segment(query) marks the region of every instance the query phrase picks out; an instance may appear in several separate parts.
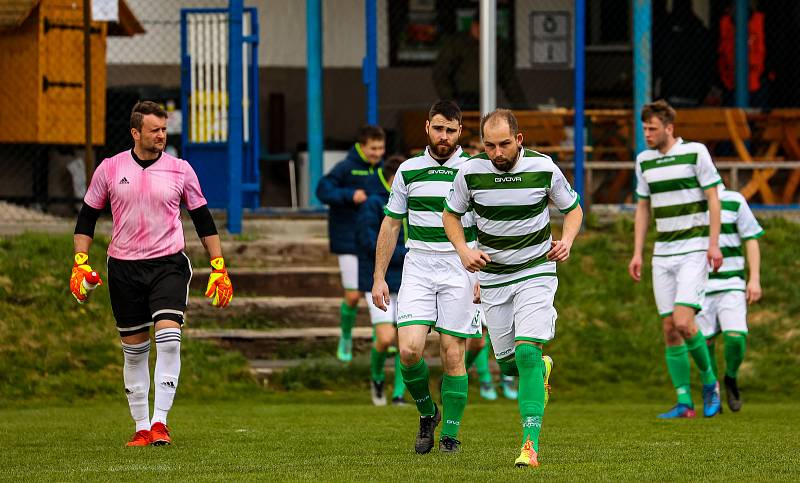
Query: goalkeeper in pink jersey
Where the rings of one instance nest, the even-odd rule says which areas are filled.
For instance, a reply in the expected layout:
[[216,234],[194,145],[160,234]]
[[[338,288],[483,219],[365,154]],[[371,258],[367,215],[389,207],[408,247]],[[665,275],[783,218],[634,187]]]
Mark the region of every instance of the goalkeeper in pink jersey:
[[[123,374],[125,390],[136,429],[127,446],[167,445],[171,441],[166,415],[172,406],[179,379],[181,330],[187,305],[192,270],[190,261],[183,251],[185,245],[180,217],[181,203],[186,206],[201,240],[208,253],[212,269],[206,293],[216,307],[225,308],[233,297],[233,291],[222,254],[220,239],[195,173],[187,161],[173,157],[165,152],[167,112],[156,103],[145,101],[135,104],[131,115],[130,127],[135,147],[103,160],[94,173],[77,220],[74,236],[74,263],[70,284],[71,293],[80,304],[86,302],[90,289],[98,283],[89,264],[88,256],[97,219],[106,205],[110,203],[114,232],[108,248],[107,285],[124,356]],[[151,326],[154,327],[157,356],[154,373],[155,397],[152,419],[149,412],[150,373],[148,362]]]

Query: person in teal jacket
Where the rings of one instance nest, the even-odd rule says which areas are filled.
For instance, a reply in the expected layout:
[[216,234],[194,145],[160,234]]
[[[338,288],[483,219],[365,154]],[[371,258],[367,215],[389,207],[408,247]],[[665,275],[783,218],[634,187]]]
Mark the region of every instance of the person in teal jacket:
[[383,189],[377,176],[385,150],[385,133],[379,126],[367,125],[361,128],[357,142],[342,161],[320,180],[316,190],[317,199],[329,206],[328,227],[330,251],[338,256],[344,296],[340,311],[341,317],[340,321],[341,331],[336,357],[343,362],[349,362],[352,358],[352,328],[355,324],[358,302],[361,295],[358,289],[358,267],[356,235],[356,218],[359,206],[366,201],[369,195]]
[[[385,370],[385,362],[392,346],[396,346],[397,331],[396,326],[396,303],[402,277],[404,257],[408,250],[405,246],[405,230],[400,231],[397,243],[385,276],[391,294],[388,309],[384,312],[374,305],[371,294],[375,264],[375,254],[379,231],[385,215],[384,208],[389,199],[391,184],[400,165],[406,159],[402,156],[390,156],[379,170],[378,176],[382,184],[382,192],[369,195],[368,199],[360,206],[357,218],[357,242],[359,247],[358,262],[359,273],[358,280],[359,291],[364,293],[373,327],[373,346],[371,352],[371,373],[370,382],[372,401],[376,406],[386,405],[386,398],[384,392]],[[399,354],[395,359],[395,375],[392,405],[401,405],[405,403],[403,396],[405,387],[399,365]]]

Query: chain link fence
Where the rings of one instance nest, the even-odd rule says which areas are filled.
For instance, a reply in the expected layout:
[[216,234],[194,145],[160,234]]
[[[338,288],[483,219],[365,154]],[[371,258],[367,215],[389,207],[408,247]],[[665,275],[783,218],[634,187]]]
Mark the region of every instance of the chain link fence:
[[[451,99],[456,101],[471,120],[476,119],[480,100],[479,75],[479,39],[480,25],[479,4],[478,0],[388,0],[379,4],[378,29],[378,63],[381,70],[379,89],[379,115],[382,123],[394,134],[392,147],[397,152],[408,154],[424,148],[427,144],[424,128],[428,108],[436,99]],[[528,17],[522,13],[518,19],[515,10],[515,3],[525,3],[501,0],[497,2],[497,55],[498,105],[518,109],[529,109],[533,102],[549,102],[556,96],[571,97],[571,91],[555,93],[551,96],[539,96],[539,90],[526,82],[531,59],[525,36],[530,27]],[[463,145],[478,144],[479,136],[475,121],[466,123],[461,141]]]
[[[74,0],[14,0],[0,19],[0,110],[0,199],[63,215],[73,215],[86,187],[85,145],[83,2]],[[378,121],[388,132],[387,154],[413,154],[427,145],[424,124],[429,106],[438,98],[454,98],[467,113],[461,144],[479,146],[477,115],[479,96],[478,0],[377,0]],[[139,99],[156,99],[170,111],[168,149],[179,152],[182,108],[180,104],[180,9],[187,7],[227,7],[227,0],[168,2],[156,0],[127,0],[118,3],[114,21],[93,21],[90,27],[93,164],[131,146],[128,122],[131,107]],[[527,145],[551,153],[569,174],[573,134],[574,4],[572,0],[497,0],[497,105],[528,114],[523,130]],[[306,140],[305,49],[305,3],[292,0],[252,1],[246,5],[258,7],[262,25],[260,57],[262,121],[263,205],[288,206],[303,198]],[[683,108],[724,107],[734,104],[732,2],[703,0],[655,0],[652,5],[652,94]],[[789,46],[799,45],[800,2],[790,0],[750,2],[747,137],[743,142],[752,157],[798,160],[800,122],[800,69]],[[586,1],[586,156],[589,161],[630,161],[633,157],[632,71],[632,2],[628,0]],[[366,102],[360,66],[364,53],[364,0],[323,1],[325,150],[335,152],[325,164],[333,164],[352,144],[359,126],[366,121]],[[596,203],[631,202],[632,180],[628,170],[595,172],[588,187]],[[731,142],[710,143],[718,158],[742,159]],[[791,172],[780,171],[769,179],[776,191],[791,183]],[[796,202],[796,197],[780,195],[776,201]]]
[[[185,7],[227,7],[227,0],[183,2],[165,2],[157,0],[128,0],[124,2],[94,2],[93,19],[89,27],[91,79],[90,83],[92,156],[88,168],[86,164],[86,82],[84,46],[85,35],[83,2],[72,0],[15,0],[6,6],[0,21],[0,66],[5,78],[0,83],[0,168],[3,173],[0,183],[0,200],[67,217],[76,214],[87,185],[87,178],[102,159],[132,147],[129,125],[130,111],[138,100],[149,99],[162,103],[170,114],[168,125],[168,150],[177,154],[181,145],[180,66],[180,8]],[[19,215],[20,209],[8,211]]]

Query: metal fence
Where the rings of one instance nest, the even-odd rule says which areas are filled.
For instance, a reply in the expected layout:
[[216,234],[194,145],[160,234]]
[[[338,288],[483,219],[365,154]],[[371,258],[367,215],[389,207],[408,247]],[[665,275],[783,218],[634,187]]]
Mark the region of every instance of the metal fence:
[[[102,159],[132,147],[129,123],[131,109],[138,100],[149,99],[161,103],[168,111],[168,151],[177,154],[180,148],[181,119],[180,90],[180,8],[190,4],[196,6],[227,7],[227,0],[168,2],[156,0],[130,0],[126,2],[97,2],[88,26],[90,79],[87,83],[84,43],[85,32],[83,2],[70,0],[41,0],[37,2],[14,2],[21,7],[4,18],[0,38],[0,64],[5,77],[0,84],[0,167],[3,173],[0,182],[0,199],[59,215],[71,216],[76,213],[94,167]],[[87,113],[85,102],[88,90],[91,108],[91,151],[88,157],[85,149]],[[111,11],[99,8],[111,4]]]
[[[87,172],[100,160],[130,147],[129,118],[131,106],[140,98],[161,101],[169,112],[168,149],[180,153],[181,115],[206,116],[209,129],[196,135],[223,136],[225,120],[218,115],[226,99],[211,96],[209,104],[181,106],[180,9],[187,7],[228,7],[228,0],[185,1],[135,0],[120,1],[111,21],[94,21],[89,25],[92,159],[86,167],[86,77],[82,1],[40,0],[0,21],[0,162],[0,199],[58,214],[73,215],[85,189]],[[634,0],[586,0],[585,26],[576,25],[574,0],[496,0],[497,106],[551,116],[538,124],[551,127],[525,133],[528,144],[548,150],[562,164],[573,160],[576,47],[576,29],[583,28],[585,43],[585,155],[588,162],[630,161],[634,157],[633,61]],[[436,98],[452,98],[473,114],[478,110],[478,0],[376,0],[374,39],[377,71],[375,111],[388,136],[388,154],[417,152],[428,143],[423,129],[427,109]],[[304,3],[293,0],[247,1],[258,8],[263,22],[260,67],[263,81],[256,88],[263,107],[262,205],[291,205],[309,199],[307,111],[305,35]],[[652,2],[652,98],[665,98],[680,108],[732,107],[743,103],[736,95],[736,13],[731,2],[704,0],[657,0]],[[747,14],[746,129],[740,143],[753,160],[793,161],[799,159],[800,70],[791,47],[800,44],[800,3],[792,0],[753,1]],[[323,2],[323,118],[325,151],[337,153],[351,146],[359,126],[367,121],[369,103],[362,79],[361,61],[366,42],[366,0],[330,0]],[[632,202],[632,180],[627,169],[594,172],[588,189],[597,203]],[[776,194],[772,202],[798,203],[793,169],[782,167],[767,178]],[[223,83],[224,43],[210,49],[208,84],[213,88]],[[709,143],[718,160],[742,159],[741,150],[731,141]],[[480,146],[474,114],[465,125],[461,145]],[[742,172],[739,182],[745,184],[750,173]]]

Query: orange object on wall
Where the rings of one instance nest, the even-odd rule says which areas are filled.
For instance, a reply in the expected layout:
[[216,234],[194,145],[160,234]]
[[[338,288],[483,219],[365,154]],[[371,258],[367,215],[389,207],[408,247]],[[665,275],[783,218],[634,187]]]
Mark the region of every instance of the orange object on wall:
[[[766,53],[764,23],[764,14],[760,12],[753,12],[748,22],[748,59],[749,63],[748,86],[750,92],[758,91],[761,87],[761,79],[765,69]],[[733,90],[735,86],[735,28],[732,16],[728,12],[720,18],[719,30],[718,65],[720,77],[724,87],[728,90]]]

